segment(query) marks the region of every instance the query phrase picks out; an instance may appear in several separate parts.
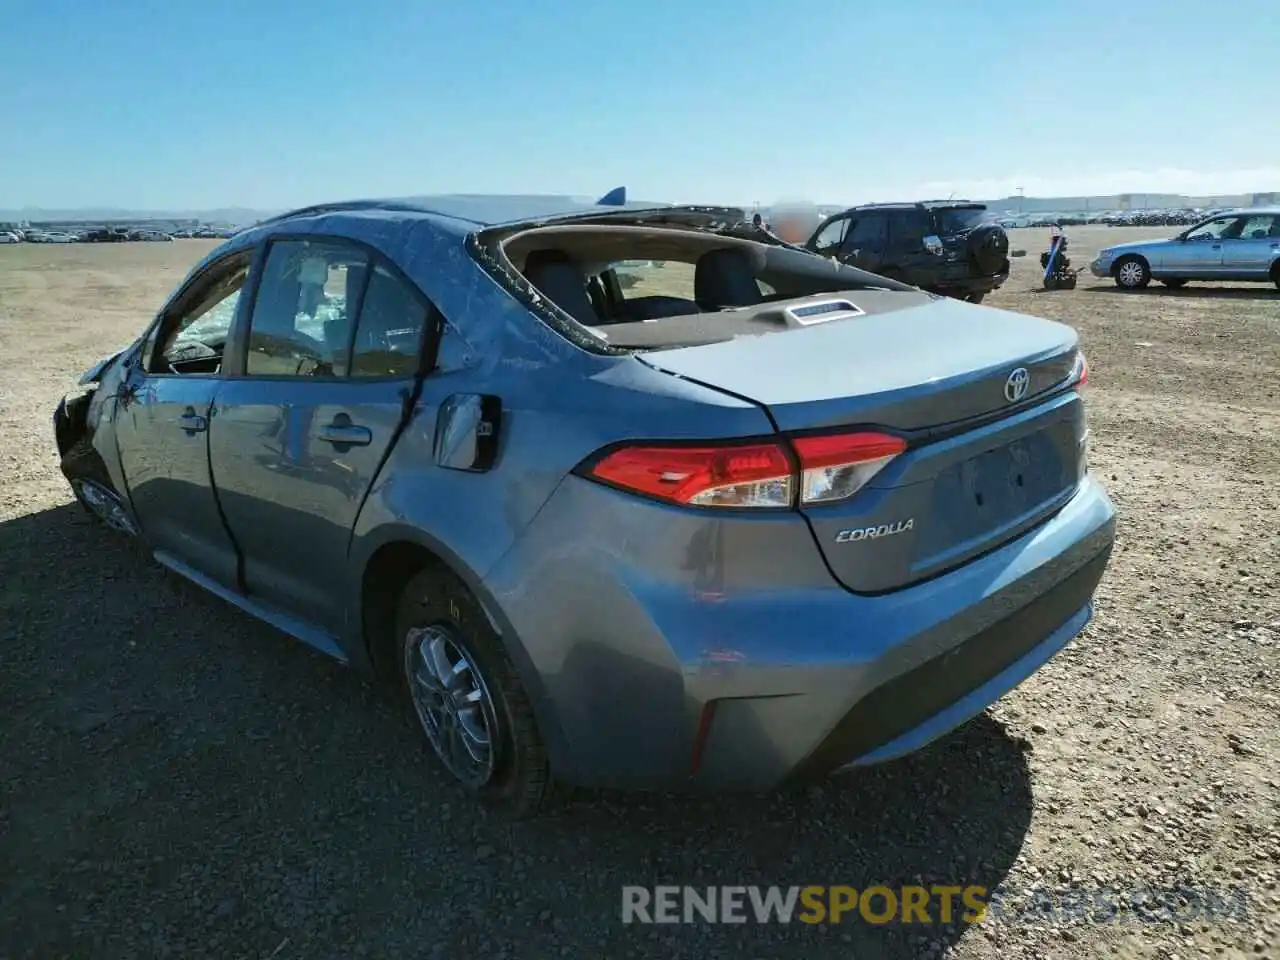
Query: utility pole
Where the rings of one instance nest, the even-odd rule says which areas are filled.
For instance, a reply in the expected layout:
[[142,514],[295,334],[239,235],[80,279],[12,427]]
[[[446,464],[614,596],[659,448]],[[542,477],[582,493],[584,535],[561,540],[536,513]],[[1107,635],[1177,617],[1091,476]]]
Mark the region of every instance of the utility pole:
[[1023,187],[1020,186],[1015,189],[1017,189],[1019,200],[1018,208],[1019,216],[1023,216],[1025,212],[1024,206],[1025,196]]

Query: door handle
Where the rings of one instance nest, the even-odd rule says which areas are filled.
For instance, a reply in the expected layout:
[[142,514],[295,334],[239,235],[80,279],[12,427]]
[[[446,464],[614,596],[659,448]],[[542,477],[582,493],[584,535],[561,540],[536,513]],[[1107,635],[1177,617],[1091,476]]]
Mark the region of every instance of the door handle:
[[1211,249],[1217,250],[1221,249],[1221,244],[1214,243],[1211,247]]
[[207,430],[207,419],[203,416],[197,414],[193,407],[188,407],[184,413],[176,419],[181,428],[190,434]]
[[317,435],[320,440],[339,446],[360,446],[369,445],[372,440],[372,432],[369,428],[353,423],[347,414],[338,414],[330,424],[321,428]]

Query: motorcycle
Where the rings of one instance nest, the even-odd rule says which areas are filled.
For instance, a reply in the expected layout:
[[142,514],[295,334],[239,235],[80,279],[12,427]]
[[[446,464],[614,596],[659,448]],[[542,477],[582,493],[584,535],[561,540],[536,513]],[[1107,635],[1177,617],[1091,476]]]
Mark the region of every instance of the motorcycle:
[[1049,249],[1040,255],[1040,262],[1043,272],[1042,277],[1044,290],[1071,289],[1076,287],[1078,271],[1071,268],[1071,260],[1066,254],[1068,239],[1061,227],[1055,225],[1051,228]]

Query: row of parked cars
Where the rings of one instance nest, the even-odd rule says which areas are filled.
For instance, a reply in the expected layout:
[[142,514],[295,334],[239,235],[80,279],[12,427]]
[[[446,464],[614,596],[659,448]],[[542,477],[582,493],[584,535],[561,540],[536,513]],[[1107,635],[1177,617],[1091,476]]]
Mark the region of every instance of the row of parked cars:
[[1187,226],[1194,225],[1211,218],[1228,212],[1230,208],[1208,210],[1196,210],[1192,209],[1136,211],[1108,214],[1087,222],[1098,223],[1110,226]]
[[1020,227],[1043,228],[1055,226],[1071,226],[1094,225],[1137,227],[1142,226],[1177,226],[1194,225],[1214,216],[1227,212],[1227,208],[1210,210],[1199,210],[1186,208],[1173,210],[1114,211],[1087,214],[1078,212],[1039,214],[1032,216],[1002,216],[998,222],[1006,228]]
[[208,227],[170,231],[149,228],[105,227],[83,229],[61,230],[38,228],[23,228],[0,230],[0,244],[27,243],[128,242],[165,242],[187,238],[224,239],[231,236],[234,231],[228,229]]

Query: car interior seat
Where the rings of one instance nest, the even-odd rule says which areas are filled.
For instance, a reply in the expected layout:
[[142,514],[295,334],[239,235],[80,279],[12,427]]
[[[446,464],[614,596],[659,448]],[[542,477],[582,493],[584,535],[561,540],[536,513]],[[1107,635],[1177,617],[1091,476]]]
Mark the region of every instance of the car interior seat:
[[533,250],[526,258],[523,272],[527,280],[541,293],[581,324],[588,326],[598,325],[601,319],[594,306],[588,292],[586,275],[563,250],[554,249]]
[[694,295],[698,306],[704,310],[754,306],[762,302],[763,298],[749,256],[745,251],[735,248],[719,248],[702,255],[696,262],[694,280]]

